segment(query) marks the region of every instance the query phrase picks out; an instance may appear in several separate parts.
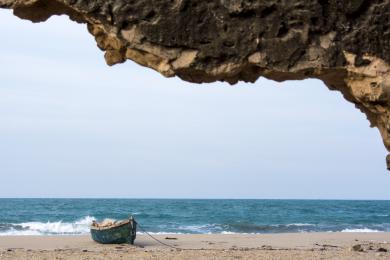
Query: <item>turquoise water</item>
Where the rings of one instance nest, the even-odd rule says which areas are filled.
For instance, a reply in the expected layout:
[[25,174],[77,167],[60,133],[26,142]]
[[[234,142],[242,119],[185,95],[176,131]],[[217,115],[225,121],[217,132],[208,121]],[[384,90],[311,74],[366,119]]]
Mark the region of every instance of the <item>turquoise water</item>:
[[132,214],[145,230],[154,233],[274,233],[289,232],[333,232],[337,231],[348,232],[373,232],[390,231],[390,201],[342,201],[308,200],[183,200],[169,199],[165,200],[155,199],[0,199],[0,235],[74,235],[87,234],[89,230],[88,226],[94,220],[102,220],[106,218],[117,219],[123,219]]

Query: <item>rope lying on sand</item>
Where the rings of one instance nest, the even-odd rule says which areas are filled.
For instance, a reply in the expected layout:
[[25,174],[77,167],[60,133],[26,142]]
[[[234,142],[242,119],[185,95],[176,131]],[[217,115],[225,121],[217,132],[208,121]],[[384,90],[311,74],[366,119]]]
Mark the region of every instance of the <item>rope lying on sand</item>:
[[214,249],[196,248],[182,248],[175,246],[167,244],[158,239],[149,233],[137,222],[136,223],[140,230],[151,238],[159,243],[172,249],[179,250],[183,250],[195,251],[199,250],[200,251],[209,250],[220,251],[224,251],[224,249]]
[[[163,245],[172,249],[179,250],[195,250],[193,251],[199,250],[203,251],[206,250],[223,251],[226,249],[214,249],[196,248],[182,248],[175,246],[167,244],[163,242],[149,233],[137,222],[136,223],[140,230],[154,240],[162,245]],[[263,247],[262,245],[261,250],[289,250],[291,249],[279,248],[275,248],[264,246]],[[323,245],[325,248],[325,246],[334,247],[330,245]],[[337,246],[333,246],[335,247],[337,247]]]
[[154,240],[163,245],[173,249],[180,250],[190,250],[188,249],[184,249],[174,246],[167,244],[158,239],[149,233],[144,229],[143,228],[138,222],[137,223],[136,221],[137,225],[142,232],[146,234]]

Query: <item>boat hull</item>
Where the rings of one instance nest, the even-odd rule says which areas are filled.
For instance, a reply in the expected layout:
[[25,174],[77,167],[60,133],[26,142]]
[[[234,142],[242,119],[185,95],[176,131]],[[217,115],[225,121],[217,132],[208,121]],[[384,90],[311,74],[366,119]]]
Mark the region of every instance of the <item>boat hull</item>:
[[104,244],[122,244],[124,243],[133,244],[136,237],[136,222],[131,219],[122,224],[110,227],[104,228],[97,228],[91,227],[91,236],[93,240],[99,243]]

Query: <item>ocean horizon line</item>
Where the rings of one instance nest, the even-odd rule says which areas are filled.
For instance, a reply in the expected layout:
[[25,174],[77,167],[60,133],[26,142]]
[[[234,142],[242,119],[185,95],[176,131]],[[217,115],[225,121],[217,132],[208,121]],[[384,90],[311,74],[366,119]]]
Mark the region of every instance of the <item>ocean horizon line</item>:
[[21,199],[66,199],[89,200],[147,200],[258,200],[281,201],[279,200],[288,201],[390,201],[390,199],[377,199],[379,198],[369,199],[342,198],[281,198],[207,198],[185,197],[160,197],[162,198],[156,197],[58,197],[52,196],[54,197],[0,197],[0,200],[5,199],[16,199],[14,200]]

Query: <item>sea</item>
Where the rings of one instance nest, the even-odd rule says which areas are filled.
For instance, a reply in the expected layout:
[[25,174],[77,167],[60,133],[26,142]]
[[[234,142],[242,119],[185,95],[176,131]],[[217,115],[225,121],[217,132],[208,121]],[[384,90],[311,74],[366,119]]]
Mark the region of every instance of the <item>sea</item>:
[[119,220],[134,216],[139,225],[141,233],[146,231],[155,234],[229,234],[242,233],[251,234],[274,233],[315,232],[383,232],[390,231],[390,201],[359,201],[337,200],[257,200],[253,199],[243,200],[220,199],[216,200],[180,199],[0,199],[0,236],[29,235],[38,235],[42,236],[55,235],[84,235],[89,233],[89,226],[93,220],[100,221],[107,219]]

